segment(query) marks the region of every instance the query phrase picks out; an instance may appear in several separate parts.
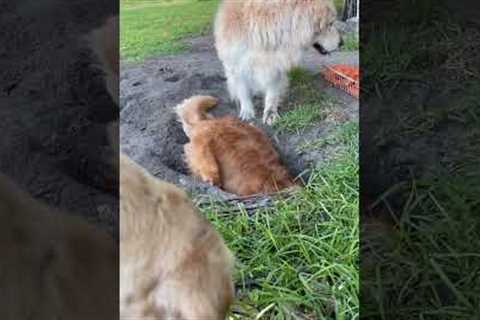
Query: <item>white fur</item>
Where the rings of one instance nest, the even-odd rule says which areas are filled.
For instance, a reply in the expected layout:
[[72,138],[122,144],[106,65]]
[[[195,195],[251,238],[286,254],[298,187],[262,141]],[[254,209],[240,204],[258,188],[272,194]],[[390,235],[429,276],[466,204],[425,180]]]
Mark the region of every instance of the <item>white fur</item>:
[[[215,36],[217,52],[224,66],[230,98],[240,104],[240,119],[247,120],[255,117],[255,113],[252,96],[260,93],[264,98],[263,123],[272,124],[278,116],[278,108],[289,86],[287,72],[293,67],[299,64],[306,49],[310,47],[315,43],[319,43],[328,51],[332,51],[339,47],[340,36],[337,30],[331,25],[335,19],[336,10],[330,0],[312,0],[310,7],[296,4],[300,1],[294,0],[265,1],[259,0],[245,0],[242,4],[232,5],[235,0],[224,0],[220,7],[215,23]],[[243,15],[241,25],[231,26],[226,11],[236,6],[237,14]],[[272,10],[275,14],[275,18],[268,21],[263,17],[257,18],[253,9]],[[324,8],[327,13],[323,18],[317,16],[314,6]]]

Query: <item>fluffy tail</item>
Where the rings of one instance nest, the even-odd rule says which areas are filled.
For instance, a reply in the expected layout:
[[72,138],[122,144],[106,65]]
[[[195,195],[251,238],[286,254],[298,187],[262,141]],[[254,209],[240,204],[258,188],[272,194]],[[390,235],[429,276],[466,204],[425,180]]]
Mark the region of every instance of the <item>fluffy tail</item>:
[[217,99],[211,96],[194,96],[190,98],[185,100],[181,104],[176,107],[176,112],[187,136],[190,137],[190,133],[192,128],[199,122],[208,118],[209,118],[206,112],[207,111],[217,105]]

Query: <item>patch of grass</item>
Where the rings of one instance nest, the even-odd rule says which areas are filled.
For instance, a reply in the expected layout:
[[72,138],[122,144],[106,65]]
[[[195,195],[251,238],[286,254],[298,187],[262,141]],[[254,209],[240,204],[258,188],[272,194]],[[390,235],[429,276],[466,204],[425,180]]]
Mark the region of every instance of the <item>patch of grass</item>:
[[288,75],[290,81],[290,85],[294,87],[301,87],[310,86],[311,83],[314,79],[314,75],[306,69],[302,67],[295,67],[290,70]]
[[359,282],[358,273],[359,254],[358,191],[358,151],[357,144],[328,164],[314,170],[305,189],[288,200],[277,200],[274,207],[259,210],[250,215],[241,210],[234,214],[224,215],[219,214],[219,208],[213,207],[204,209],[205,213],[223,236],[227,244],[236,255],[237,263],[236,283],[239,290],[230,319],[358,319]]
[[339,15],[341,15],[343,8],[344,4],[344,0],[334,0],[334,3],[336,8]]
[[342,48],[340,49],[343,51],[357,51],[359,48],[359,38],[357,33],[355,32],[350,32],[343,36],[344,44]]
[[317,89],[315,83],[317,75],[302,67],[296,67],[289,71],[289,79],[290,83],[289,94],[290,100],[289,98],[287,102],[290,106],[294,106],[300,104],[308,104],[317,103],[325,98],[324,93]]
[[[325,113],[322,108],[323,104],[321,102],[317,103],[298,105],[295,109],[287,111],[281,114],[280,118],[274,123],[274,127],[277,131],[282,132],[288,132],[290,133],[295,132],[299,132],[314,125],[317,122],[325,118]],[[324,103],[328,100],[324,99]]]
[[334,128],[332,132],[324,137],[321,137],[304,143],[297,147],[297,151],[301,152],[306,150],[319,149],[332,145],[342,145],[348,147],[358,143],[358,134],[359,126],[358,122],[354,121],[350,121],[342,124]]
[[[362,255],[362,261],[370,261],[370,263],[362,263],[362,317],[368,319],[382,316],[386,319],[460,319],[464,320],[477,318],[479,310],[479,294],[480,282],[478,278],[480,255],[477,249],[480,245],[480,223],[476,214],[480,208],[478,181],[478,175],[469,179],[458,175],[446,175],[432,180],[416,180],[404,185],[385,199],[387,206],[391,197],[401,197],[405,198],[401,216],[396,219],[396,228],[391,230],[387,237],[368,243],[368,247],[372,249],[368,254]],[[362,240],[367,236],[363,233]],[[367,248],[367,244],[361,246]]]
[[120,51],[122,59],[133,61],[140,61],[150,56],[165,54],[174,54],[186,49],[187,45],[181,41],[186,37],[203,34],[207,32],[211,27],[213,20],[214,14],[218,5],[218,0],[201,1],[187,0],[181,0],[167,1],[163,0],[131,1],[122,1],[120,5]]
[[[382,24],[371,23],[361,28],[366,36],[361,40],[362,62],[362,90],[367,98],[370,94],[383,98],[390,96],[399,84],[407,81],[426,82],[430,79],[439,77],[439,71],[444,75],[451,73],[452,79],[459,83],[471,76],[476,68],[477,62],[475,53],[480,41],[480,33],[472,28],[467,33],[452,17],[451,13],[440,5],[438,1],[426,1],[418,2],[415,10],[411,10],[411,1],[398,1],[395,6],[388,10],[391,17],[386,18]],[[476,78],[480,75],[476,73]],[[408,16],[405,12],[409,12]]]
[[[432,159],[412,157],[410,176],[394,178],[403,182],[392,186],[380,198],[379,215],[390,217],[395,225],[386,236],[373,243],[362,244],[362,250],[369,249],[368,255],[362,253],[362,319],[476,319],[480,311],[479,270],[480,225],[478,221],[480,169],[478,165],[480,129],[480,111],[478,78],[480,74],[477,55],[480,37],[477,29],[454,20],[454,15],[446,11],[438,1],[417,2],[416,10],[388,20],[392,24],[381,26],[384,32],[371,32],[372,38],[362,41],[362,63],[366,64],[362,86],[371,85],[368,89],[374,98],[386,99],[381,115],[386,119],[395,114],[384,130],[370,129],[378,132],[379,140],[383,139],[381,146],[401,146],[404,153],[415,152],[410,146],[425,146],[426,153],[442,155]],[[425,93],[424,82],[431,90],[427,99],[416,99],[417,91],[404,89],[415,86]],[[387,164],[382,171],[395,170],[395,164]],[[361,234],[362,241],[376,232],[371,231]],[[389,162],[378,147],[380,161]],[[388,7],[392,14],[405,11]],[[372,25],[371,31],[379,26]],[[395,113],[387,110],[400,110]],[[364,264],[369,259],[372,263]]]
[[319,121],[325,118],[326,112],[334,103],[333,99],[317,89],[313,83],[316,76],[304,68],[298,67],[292,69],[289,73],[290,85],[289,94],[289,98],[287,102],[288,111],[282,112],[279,119],[275,122],[274,127],[278,132],[299,132],[310,127]]

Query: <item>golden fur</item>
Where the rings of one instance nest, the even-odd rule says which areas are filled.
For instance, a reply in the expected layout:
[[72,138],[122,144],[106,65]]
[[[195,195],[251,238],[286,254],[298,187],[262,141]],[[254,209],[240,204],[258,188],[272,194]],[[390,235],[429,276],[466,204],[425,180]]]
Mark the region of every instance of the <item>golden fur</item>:
[[216,105],[217,101],[214,97],[206,96],[195,96],[186,100],[177,107],[177,112],[185,132],[191,141],[184,146],[186,161],[192,173],[204,181],[217,186],[229,192],[240,195],[250,195],[260,193],[270,193],[295,185],[293,179],[282,164],[278,155],[265,133],[251,125],[229,116],[213,118],[205,112]]
[[223,0],[219,8],[215,22],[215,44],[218,55],[223,64],[227,79],[228,88],[231,98],[240,103],[240,119],[249,120],[255,116],[252,96],[258,93],[262,94],[264,99],[263,123],[272,124],[278,116],[278,108],[288,88],[288,70],[299,64],[303,55],[307,48],[314,47],[324,54],[334,51],[340,46],[342,41],[339,33],[333,25],[336,18],[336,9],[331,0]]
[[201,319],[217,320],[224,319],[234,296],[232,278],[233,258],[219,235],[206,219],[202,217],[184,192],[172,185],[155,178],[125,156],[121,154],[120,161],[120,306],[121,318],[128,319],[136,318],[161,320],[166,319],[192,320]]
[[32,319],[44,320],[59,319],[83,320],[85,319],[100,320],[114,318],[118,313],[118,254],[114,239],[105,232],[97,229],[78,218],[51,208],[35,200],[15,185],[5,175],[0,175],[0,316],[1,320]]

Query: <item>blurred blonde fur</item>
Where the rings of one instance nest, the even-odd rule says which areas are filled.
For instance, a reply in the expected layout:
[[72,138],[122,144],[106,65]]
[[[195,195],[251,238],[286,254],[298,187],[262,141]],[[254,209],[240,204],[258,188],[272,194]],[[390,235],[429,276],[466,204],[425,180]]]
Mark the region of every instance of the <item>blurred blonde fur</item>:
[[205,319],[220,320],[225,318],[234,297],[232,278],[233,257],[220,236],[206,219],[202,217],[186,194],[175,186],[157,179],[149,174],[145,170],[122,154],[120,160],[120,311],[122,319],[142,318],[147,319],[183,319],[188,320]]
[[[125,155],[121,154],[114,160],[120,171],[120,319],[191,320],[203,319],[224,320],[234,297],[232,277],[233,257],[220,236],[206,219],[198,211],[192,202],[183,191],[173,185],[157,179]],[[117,51],[111,51],[117,20],[109,19],[106,26],[93,32],[93,44],[105,70],[110,93],[114,95],[118,87]],[[121,152],[118,143],[119,123],[112,123],[108,129],[111,143],[117,152]]]

